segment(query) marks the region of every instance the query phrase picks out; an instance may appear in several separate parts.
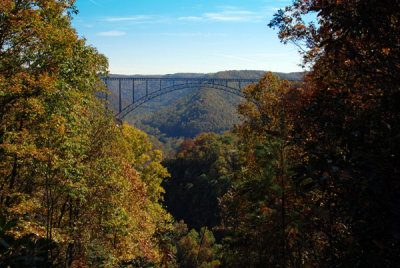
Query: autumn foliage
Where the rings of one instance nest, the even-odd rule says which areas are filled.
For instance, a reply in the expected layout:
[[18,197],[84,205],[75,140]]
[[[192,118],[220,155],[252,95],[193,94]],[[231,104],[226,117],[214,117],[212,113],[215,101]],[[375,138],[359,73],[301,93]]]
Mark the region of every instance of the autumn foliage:
[[[304,57],[304,66],[309,68],[303,82],[294,84],[268,73],[257,83],[243,90],[245,100],[237,107],[243,123],[234,129],[235,136],[207,133],[185,141],[174,158],[164,161],[172,176],[163,183],[170,190],[165,201],[174,213],[198,229],[189,231],[185,222],[176,223],[160,204],[163,198],[162,180],[169,176],[159,151],[153,150],[146,134],[128,125],[117,122],[95,94],[107,93],[99,77],[107,71],[107,59],[77,36],[69,23],[74,12],[73,0],[1,0],[0,5],[0,266],[23,267],[102,267],[157,265],[175,267],[397,267],[400,254],[400,170],[400,88],[399,1],[387,0],[294,0],[292,5],[276,14],[269,26],[278,28],[282,43],[296,43]],[[317,23],[305,23],[310,14],[316,15]],[[215,239],[211,227],[219,235]]]
[[[71,16],[75,11],[72,0],[21,0],[15,1],[5,0],[0,2],[0,215],[5,226],[14,219],[18,220],[12,229],[7,229],[7,237],[15,242],[29,234],[29,243],[35,243],[41,239],[53,242],[52,247],[47,249],[45,256],[54,265],[81,267],[92,265],[111,265],[141,256],[156,262],[161,258],[155,232],[162,233],[170,219],[159,203],[163,191],[159,184],[168,172],[160,165],[161,153],[154,151],[145,134],[127,125],[118,125],[96,96],[96,92],[105,90],[100,78],[107,70],[107,59],[79,38],[70,24]],[[13,265],[32,266],[40,263],[16,263],[25,256],[14,256],[12,244],[7,244],[0,255],[1,261]]]
[[[321,1],[295,0],[292,5],[276,14],[269,26],[279,28],[279,36],[284,43],[291,42],[299,47],[304,56],[304,65],[310,68],[303,84],[291,87],[268,74],[258,84],[245,89],[247,100],[238,110],[244,118],[244,124],[236,129],[243,143],[242,172],[238,174],[237,182],[221,203],[225,211],[226,248],[225,261],[229,266],[243,267],[246,263],[254,267],[263,265],[276,267],[397,267],[400,252],[399,237],[399,151],[400,101],[399,80],[400,67],[399,26],[400,5],[398,1]],[[318,24],[306,23],[303,18],[310,14],[316,14]]]

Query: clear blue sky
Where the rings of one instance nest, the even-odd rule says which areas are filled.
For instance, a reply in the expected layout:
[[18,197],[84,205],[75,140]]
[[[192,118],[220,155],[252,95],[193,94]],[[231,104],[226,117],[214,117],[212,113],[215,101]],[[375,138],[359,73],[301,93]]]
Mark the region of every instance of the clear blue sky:
[[228,70],[261,70],[281,72],[301,71],[299,65],[302,61],[294,45],[284,45],[279,42],[276,30],[269,29],[267,25],[276,10],[290,4],[292,0],[152,0],[77,0],[76,5],[79,11],[73,20],[73,27],[77,29],[79,36],[86,38],[88,43],[95,47],[109,59],[111,73],[126,74],[162,74],[182,72],[200,72],[204,73]]

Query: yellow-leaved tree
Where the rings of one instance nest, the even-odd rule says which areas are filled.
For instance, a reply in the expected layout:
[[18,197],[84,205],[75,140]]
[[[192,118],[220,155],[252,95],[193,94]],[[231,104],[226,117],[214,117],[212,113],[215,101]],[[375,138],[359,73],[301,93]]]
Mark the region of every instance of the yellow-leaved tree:
[[66,266],[111,265],[143,256],[156,263],[159,259],[158,239],[168,226],[170,217],[159,204],[163,190],[159,185],[168,172],[160,164],[161,154],[153,149],[145,134],[129,126],[116,124],[111,113],[104,110],[101,101],[94,95],[105,88],[99,77],[107,72],[107,59],[79,38],[69,22],[75,10],[73,0],[2,0],[0,4],[0,217],[0,239],[5,242],[0,255],[0,265],[38,266],[60,264]]

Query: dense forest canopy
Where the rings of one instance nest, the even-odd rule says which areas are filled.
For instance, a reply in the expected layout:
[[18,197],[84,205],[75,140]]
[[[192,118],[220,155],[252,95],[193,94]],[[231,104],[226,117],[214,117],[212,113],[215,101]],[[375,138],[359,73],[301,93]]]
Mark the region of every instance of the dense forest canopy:
[[[274,266],[302,267],[300,266],[387,267],[396,266],[399,254],[399,198],[397,194],[400,186],[398,169],[399,155],[399,90],[399,27],[400,1],[307,1],[297,0],[284,10],[278,11],[269,26],[279,28],[279,35],[284,43],[293,42],[301,48],[304,55],[304,64],[311,68],[302,87],[289,90],[286,84],[269,76],[265,78],[269,83],[247,88],[248,97],[255,102],[239,106],[239,110],[245,117],[245,123],[236,130],[244,143],[246,173],[240,176],[238,183],[222,201],[227,216],[229,253],[227,261],[232,266],[268,264]],[[303,17],[310,14],[317,14],[318,24],[304,22]]]
[[[164,137],[183,134],[189,138],[172,141],[179,149],[164,159],[145,133],[127,124],[117,121],[97,96],[99,92],[107,92],[100,77],[107,74],[107,59],[77,35],[71,24],[71,18],[76,12],[73,0],[3,0],[0,4],[0,267],[339,267],[397,267],[400,254],[400,184],[399,179],[400,153],[400,50],[400,2],[396,0],[361,0],[357,1],[317,0],[294,0],[291,6],[277,12],[268,26],[278,29],[282,43],[294,43],[299,47],[309,70],[302,82],[291,82],[291,78],[269,72],[231,71],[205,75],[223,78],[233,76],[258,76],[259,82],[243,89],[244,100],[232,100],[208,90],[187,92],[164,100],[166,115],[140,118],[151,131],[165,131]],[[202,125],[195,115],[207,102],[209,111],[203,113],[212,126]],[[230,118],[235,125],[233,131],[218,134],[201,132],[229,129],[220,123]],[[237,117],[216,115],[215,111],[229,107],[237,106]],[[317,23],[304,22],[311,15],[317,17]],[[191,77],[204,74],[176,74]],[[168,115],[177,111],[177,119]]]
[[[396,267],[400,253],[399,237],[400,215],[398,209],[400,200],[397,194],[400,188],[399,175],[399,109],[400,83],[398,74],[400,66],[399,25],[400,1],[307,1],[297,0],[284,10],[278,11],[269,26],[279,28],[279,35],[284,43],[295,43],[304,55],[304,65],[311,69],[302,84],[294,85],[280,79],[269,73],[256,85],[249,86],[244,91],[246,101],[239,106],[238,112],[244,121],[234,129],[239,139],[238,150],[238,170],[234,171],[229,191],[219,200],[222,219],[220,226],[213,229],[222,232],[221,266],[228,267]],[[304,22],[303,17],[309,18],[309,14],[317,14],[318,24]]]
[[218,135],[214,133],[202,133],[194,139],[185,139],[175,156],[164,160],[163,164],[170,172],[171,177],[165,180],[162,185],[166,191],[164,203],[170,212],[179,220],[183,219],[187,223],[189,227],[199,229],[204,226],[210,229],[220,224],[220,211],[218,205],[218,198],[222,197],[230,188],[232,179],[236,168],[237,156],[237,138],[231,134]]
[[107,59],[79,38],[69,24],[74,10],[73,1],[40,0],[36,1],[26,0],[16,1],[6,0],[0,2],[0,111],[1,115],[0,142],[0,267],[67,266],[77,267],[106,265],[113,266],[119,262],[141,256],[157,262],[161,255],[158,240],[172,219],[159,203],[163,191],[160,185],[162,178],[167,175],[166,169],[161,166],[161,153],[153,150],[145,134],[125,124],[117,126],[111,113],[104,110],[104,106],[94,94],[99,90],[104,90],[100,76],[107,73]]

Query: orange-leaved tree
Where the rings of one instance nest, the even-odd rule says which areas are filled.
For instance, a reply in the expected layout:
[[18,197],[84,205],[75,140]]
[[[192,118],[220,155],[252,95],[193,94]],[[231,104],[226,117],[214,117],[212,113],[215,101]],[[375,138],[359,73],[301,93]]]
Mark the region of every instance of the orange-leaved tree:
[[232,188],[221,200],[223,215],[222,229],[227,233],[224,239],[224,262],[231,267],[255,266],[269,265],[296,266],[300,264],[304,258],[303,249],[304,248],[302,223],[309,214],[309,210],[303,201],[305,197],[299,191],[305,182],[297,183],[294,179],[293,168],[297,165],[301,156],[301,150],[293,145],[293,129],[298,109],[297,104],[301,96],[300,92],[288,81],[282,80],[271,73],[266,73],[264,77],[256,84],[251,85],[244,89],[245,102],[239,105],[238,111],[243,120],[242,125],[236,127],[235,131],[238,135],[241,143],[240,150],[240,168]]
[[[399,175],[399,150],[400,112],[398,103],[400,99],[400,48],[399,44],[400,26],[399,22],[400,10],[400,1],[382,0],[339,1],[335,0],[297,0],[284,11],[279,11],[269,26],[279,27],[279,35],[283,42],[294,42],[299,46],[303,45],[305,61],[312,68],[306,80],[308,92],[301,109],[302,118],[296,123],[297,140],[305,149],[304,172],[314,179],[315,185],[324,193],[314,200],[316,209],[322,211],[315,221],[315,225],[325,239],[326,247],[319,259],[319,266],[334,265],[357,267],[387,267],[396,265],[400,250],[399,208],[400,200],[398,193],[400,189]],[[316,14],[317,24],[304,22],[304,15]]]

